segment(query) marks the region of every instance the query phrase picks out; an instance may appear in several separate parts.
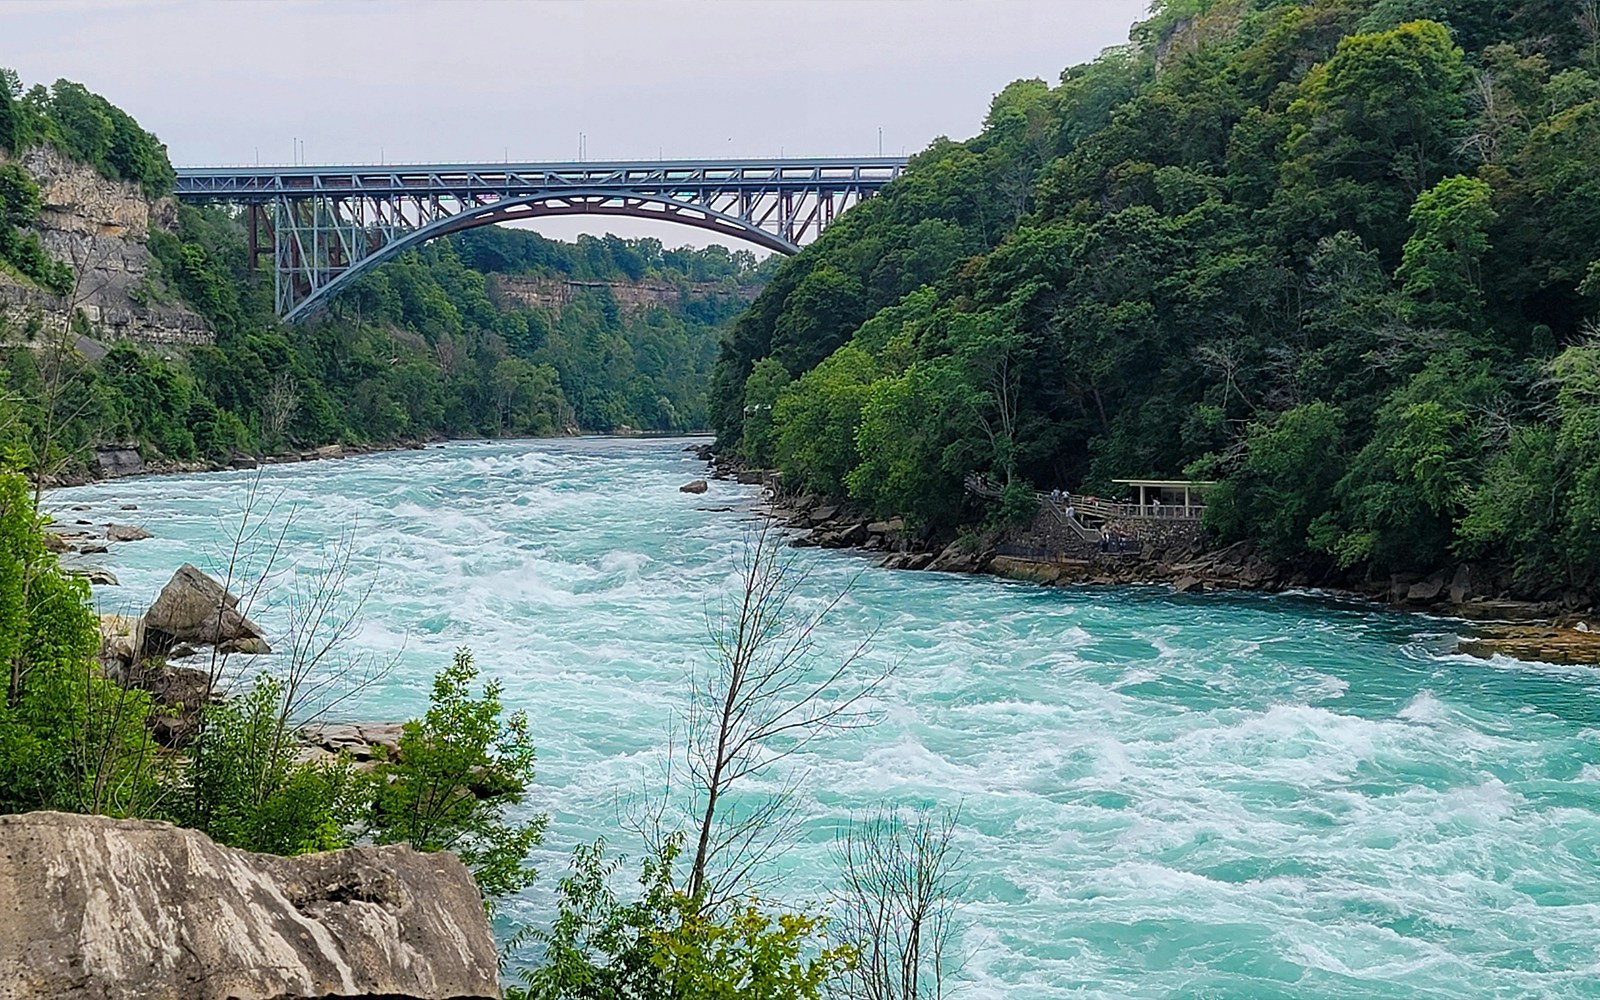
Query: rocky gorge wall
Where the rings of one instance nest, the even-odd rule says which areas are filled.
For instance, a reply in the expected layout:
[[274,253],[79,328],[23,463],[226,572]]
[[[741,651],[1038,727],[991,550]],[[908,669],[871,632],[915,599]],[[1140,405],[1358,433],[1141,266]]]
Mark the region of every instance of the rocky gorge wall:
[[759,285],[726,285],[720,282],[695,282],[682,286],[664,283],[587,281],[573,279],[496,274],[490,276],[490,296],[503,307],[508,304],[547,310],[559,317],[577,297],[587,291],[604,289],[609,291],[623,316],[636,316],[653,307],[677,307],[688,297],[705,297],[732,290],[743,301],[752,302],[762,289]]
[[[34,147],[15,160],[39,185],[42,210],[36,229],[42,246],[51,256],[83,271],[74,299],[98,340],[131,340],[145,344],[190,345],[213,343],[216,335],[204,318],[181,304],[161,286],[157,264],[147,246],[151,224],[170,230],[176,223],[177,204],[167,198],[151,201],[135,183],[105,179],[91,166],[71,160],[52,147]],[[36,286],[0,270],[0,317],[10,321],[7,336],[15,338],[31,317],[48,326],[61,321],[67,302]],[[0,163],[12,160],[0,152]]]

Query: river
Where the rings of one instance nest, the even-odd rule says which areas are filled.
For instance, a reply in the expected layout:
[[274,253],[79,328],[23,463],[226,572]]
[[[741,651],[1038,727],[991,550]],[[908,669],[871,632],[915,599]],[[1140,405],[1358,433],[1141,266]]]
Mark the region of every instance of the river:
[[[804,835],[778,862],[789,897],[817,899],[829,881],[835,834],[852,814],[882,803],[962,805],[958,842],[970,876],[961,942],[972,1000],[1157,997],[1600,997],[1600,671],[1454,656],[1452,623],[1303,596],[1173,595],[1162,588],[1045,589],[988,578],[884,571],[856,554],[801,550],[811,607],[855,580],[822,646],[837,656],[876,629],[870,658],[898,666],[878,699],[879,723],[820,741],[794,763],[803,773]],[[349,537],[354,578],[371,587],[351,649],[394,663],[391,673],[345,709],[355,719],[400,719],[423,709],[431,676],[462,645],[532,719],[540,760],[532,806],[551,815],[538,886],[510,904],[503,927],[540,920],[572,845],[601,834],[631,852],[618,812],[658,773],[689,669],[704,658],[707,611],[732,582],[751,518],[710,508],[749,508],[753,488],[715,482],[703,497],[676,490],[702,470],[677,440],[573,439],[452,446],[235,473],[125,480],[50,493],[45,504],[61,518],[143,524],[154,539],[116,546],[108,564],[123,585],[96,589],[104,610],[141,610],[183,560],[216,570],[253,486],[257,511],[283,540],[278,566],[310,573]],[[271,632],[290,580],[258,615]]]

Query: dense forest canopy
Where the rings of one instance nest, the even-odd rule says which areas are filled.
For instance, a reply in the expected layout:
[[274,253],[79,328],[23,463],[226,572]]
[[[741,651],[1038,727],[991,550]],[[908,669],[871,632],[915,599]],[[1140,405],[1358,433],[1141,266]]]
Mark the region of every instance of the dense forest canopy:
[[1526,584],[1550,588],[1593,583],[1600,550],[1600,106],[1600,9],[1586,0],[1163,0],[1126,46],[1064,72],[1056,85],[1020,80],[996,96],[980,134],[968,142],[939,141],[913,159],[910,172],[786,264],[732,332],[718,365],[713,405],[721,446],[782,469],[793,486],[853,496],[876,511],[908,515],[929,530],[950,530],[979,516],[960,486],[965,472],[1110,496],[1113,478],[1191,476],[1221,480],[1207,517],[1220,540],[1254,538],[1279,558],[1351,572],[1427,571],[1463,558],[1514,566]]

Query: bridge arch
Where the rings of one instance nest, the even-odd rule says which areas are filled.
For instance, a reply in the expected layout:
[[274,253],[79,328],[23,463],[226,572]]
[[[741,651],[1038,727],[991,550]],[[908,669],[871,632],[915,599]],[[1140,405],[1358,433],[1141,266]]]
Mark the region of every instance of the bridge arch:
[[801,247],[742,218],[701,205],[650,192],[619,192],[595,188],[574,190],[566,189],[485,203],[427,224],[385,245],[336,273],[328,282],[315,289],[282,316],[284,322],[292,324],[323,308],[358,276],[412,248],[438,238],[477,227],[521,220],[581,215],[620,216],[667,221],[712,231],[787,255],[797,253]]
[[276,313],[287,322],[295,322],[323,306],[354,278],[412,246],[466,228],[521,219],[589,214],[655,219],[693,226],[789,255],[821,235],[839,214],[893,182],[908,167],[906,158],[881,156],[534,163],[466,163],[177,168],[175,195],[191,204],[223,203],[248,209],[250,260],[272,255]]

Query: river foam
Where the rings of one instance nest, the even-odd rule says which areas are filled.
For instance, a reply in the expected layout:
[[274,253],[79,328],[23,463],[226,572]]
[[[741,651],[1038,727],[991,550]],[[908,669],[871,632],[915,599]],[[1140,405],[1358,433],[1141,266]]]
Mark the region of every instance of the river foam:
[[[871,660],[897,668],[878,696],[879,724],[817,743],[793,761],[805,777],[802,837],[776,864],[793,899],[820,899],[829,883],[834,836],[853,814],[882,802],[961,804],[970,886],[963,935],[968,996],[980,1000],[1085,997],[1600,997],[1600,672],[1480,662],[1441,653],[1441,623],[1302,596],[1170,595],[1158,589],[1044,589],[989,579],[880,571],[850,553],[799,551],[812,575],[803,599],[812,608],[855,580],[822,650],[837,657],[875,631]],[[157,537],[117,548],[110,564],[124,585],[97,591],[107,611],[143,608],[182,560],[215,568],[252,483],[288,524],[280,566],[308,568],[348,535],[357,578],[373,582],[355,644],[395,667],[349,709],[360,718],[402,718],[424,707],[430,676],[462,645],[534,721],[541,767],[532,805],[552,815],[541,884],[508,907],[510,921],[537,922],[573,844],[601,834],[629,850],[618,815],[660,768],[687,672],[703,661],[708,616],[736,573],[749,515],[701,509],[749,505],[751,489],[714,481],[702,497],[675,488],[701,472],[674,441],[577,440],[470,445],[225,474],[121,481],[49,494],[59,515],[139,522]],[[261,611],[270,631],[281,605]]]

